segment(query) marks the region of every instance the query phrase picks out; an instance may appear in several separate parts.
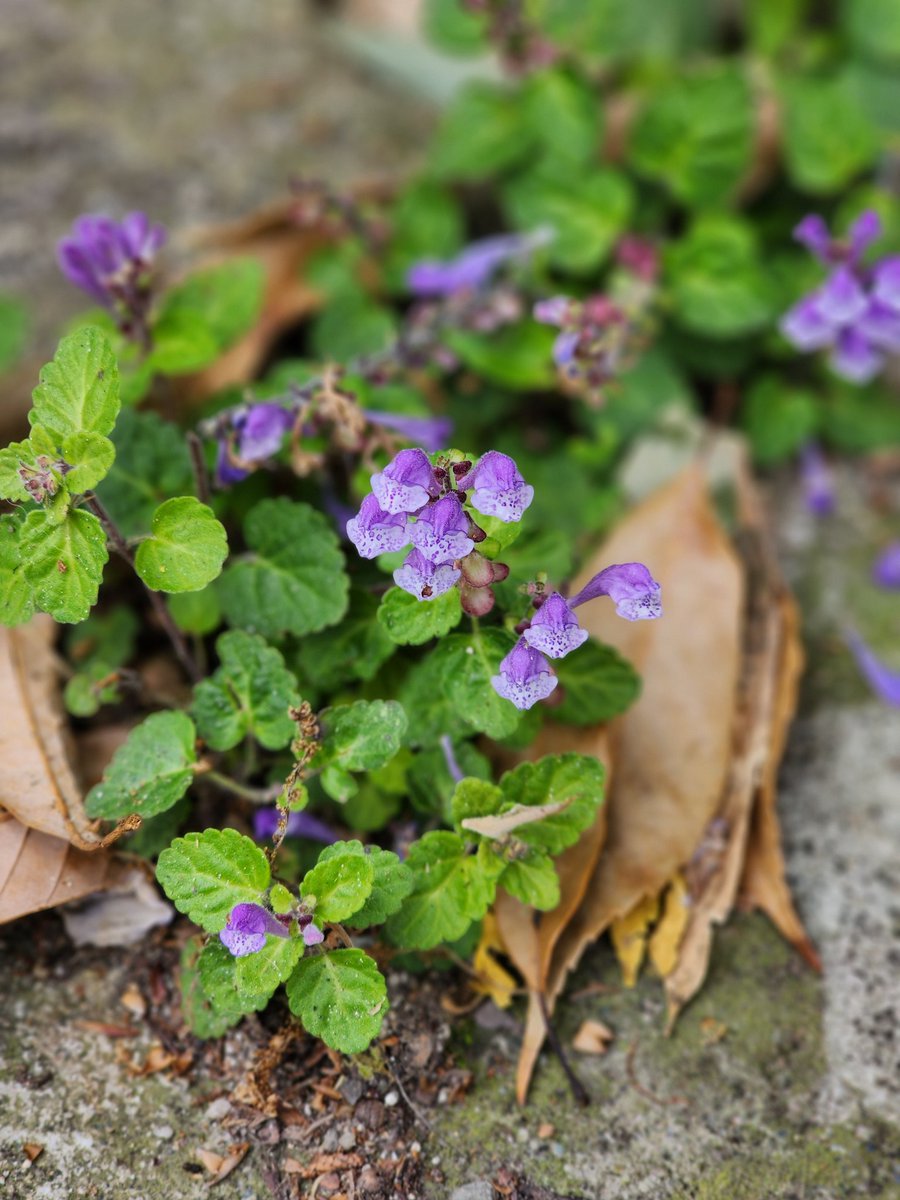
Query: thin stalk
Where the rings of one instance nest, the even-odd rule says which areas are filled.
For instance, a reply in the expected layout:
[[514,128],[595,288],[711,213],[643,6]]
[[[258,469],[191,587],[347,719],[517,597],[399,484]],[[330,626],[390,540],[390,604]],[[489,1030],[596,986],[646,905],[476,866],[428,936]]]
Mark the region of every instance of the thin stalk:
[[190,430],[186,436],[191,459],[198,499],[205,505],[210,505],[211,491],[209,475],[204,454],[203,442],[196,432]]
[[591,1103],[590,1096],[577,1076],[568,1060],[557,1033],[551,1021],[544,993],[538,992],[538,998],[548,1040],[552,1049],[559,1060],[575,1100],[582,1106],[587,1106]]
[[[202,678],[201,673],[188,647],[186,640],[176,625],[161,595],[149,587],[141,581],[156,615],[171,643],[178,659],[194,684]],[[134,556],[122,534],[105,508],[93,493],[86,497],[87,507],[98,517],[113,547],[137,575]]]
[[278,797],[283,789],[283,784],[273,785],[267,788],[259,788],[239,782],[214,770],[209,769],[202,772],[203,778],[220,788],[255,804],[272,804]]

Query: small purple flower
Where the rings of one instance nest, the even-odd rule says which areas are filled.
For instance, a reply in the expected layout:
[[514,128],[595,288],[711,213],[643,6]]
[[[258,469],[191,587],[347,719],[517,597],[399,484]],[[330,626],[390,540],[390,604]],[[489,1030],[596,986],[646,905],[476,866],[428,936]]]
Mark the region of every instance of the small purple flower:
[[440,487],[427,456],[421,448],[401,450],[382,472],[372,475],[371,480],[373,491],[382,509],[390,514],[405,513],[416,513],[427,504],[430,499],[436,499],[440,493]]
[[531,619],[530,626],[524,631],[522,636],[529,646],[553,658],[561,658],[582,645],[588,638],[588,632],[580,627],[576,616],[560,593],[552,592]]
[[439,744],[443,754],[447,768],[452,780],[457,783],[465,777],[465,773],[460,766],[456,758],[451,737],[447,734],[442,734],[439,739]]
[[534,488],[525,482],[512,458],[498,451],[489,451],[479,459],[471,471],[458,481],[458,490],[474,489],[470,498],[474,508],[482,514],[496,517],[506,523],[518,522],[534,497]]
[[381,554],[400,550],[410,542],[410,529],[407,515],[403,512],[393,513],[385,512],[374,495],[370,494],[365,497],[357,515],[346,523],[346,534],[362,558],[372,559]]
[[60,268],[69,281],[89,295],[105,308],[114,309],[127,298],[125,293],[134,286],[138,276],[149,269],[157,252],[166,240],[166,231],[161,225],[151,225],[147,216],[141,212],[131,212],[119,223],[104,215],[87,214],[76,219],[69,236],[59,242],[57,251]]
[[573,608],[605,594],[615,602],[617,614],[630,621],[659,618],[662,614],[660,586],[652,577],[647,567],[640,563],[628,563],[609,566],[594,576],[576,596],[569,601],[569,608]]
[[235,413],[231,420],[232,431],[224,433],[220,436],[216,473],[218,482],[224,486],[240,482],[248,476],[257,464],[273,456],[280,448],[284,436],[294,425],[294,413],[275,402],[264,402]]
[[884,260],[875,267],[873,274],[873,297],[888,306],[892,311],[900,312],[900,257],[892,257]]
[[558,684],[558,680],[546,658],[520,638],[513,649],[506,655],[499,665],[499,674],[492,677],[491,682],[496,692],[523,711],[531,708],[534,704],[550,695]]
[[314,923],[310,923],[302,928],[301,935],[304,943],[307,947],[319,944],[324,940],[324,932],[318,927]]
[[468,535],[469,521],[457,496],[451,493],[421,511],[416,520],[409,525],[409,535],[413,544],[422,555],[437,566],[465,557],[474,549],[474,541]]
[[835,509],[836,499],[833,475],[817,443],[809,442],[802,448],[800,459],[801,478],[805,503],[810,512],[819,517],[829,516]]
[[847,630],[845,637],[861,672],[874,692],[884,703],[900,708],[900,671],[896,671],[886,666],[863,640],[859,634],[852,630]]
[[[289,813],[285,836],[302,837],[329,845],[338,839],[338,834],[327,824],[303,810]],[[278,826],[280,813],[277,808],[258,809],[253,816],[254,837],[258,840],[264,840],[273,836]]]
[[261,905],[252,903],[240,903],[231,910],[226,926],[219,934],[220,939],[233,956],[242,957],[261,950],[265,945],[267,933],[284,939],[290,936],[288,929]]
[[882,587],[890,589],[900,589],[900,541],[891,544],[880,554],[873,567],[872,573],[874,582]]
[[415,443],[429,453],[433,453],[447,445],[451,438],[453,429],[453,421],[447,417],[419,417],[367,409],[362,409],[363,414],[369,421],[395,431],[408,440]]
[[407,274],[407,285],[413,294],[422,297],[448,296],[458,292],[477,289],[488,283],[497,269],[507,261],[528,256],[532,251],[552,238],[552,233],[546,230],[538,230],[533,233],[500,235],[472,242],[452,260],[423,260],[413,265]]
[[533,311],[534,319],[540,323],[561,327],[568,320],[572,306],[572,300],[562,294],[538,301],[534,304]]
[[418,549],[412,549],[404,561],[401,567],[394,571],[393,578],[397,585],[420,600],[426,601],[435,599],[451,589],[460,577],[461,571],[450,564],[436,565],[428,560]]
[[581,338],[580,331],[562,331],[554,340],[552,351],[553,360],[558,367],[564,367],[570,364],[574,358]]

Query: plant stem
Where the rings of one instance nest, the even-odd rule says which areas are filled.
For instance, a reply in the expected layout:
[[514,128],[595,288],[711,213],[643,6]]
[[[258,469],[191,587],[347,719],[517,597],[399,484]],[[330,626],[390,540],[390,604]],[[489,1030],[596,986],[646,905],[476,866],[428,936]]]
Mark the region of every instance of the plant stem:
[[[198,682],[202,677],[198,667],[181,632],[177,627],[161,595],[141,581],[156,615],[171,643],[178,659],[193,682]],[[99,519],[113,547],[136,574],[135,559],[124,537],[105,508],[93,493],[85,497],[87,506]]]
[[204,504],[209,505],[211,496],[210,482],[201,438],[193,431],[189,431],[186,436],[191,459],[198,499]]
[[583,1085],[576,1075],[567,1058],[564,1050],[555,1029],[552,1025],[544,993],[539,991],[538,997],[548,1039],[551,1047],[559,1060],[575,1100],[582,1106],[588,1106],[590,1102],[590,1097]]

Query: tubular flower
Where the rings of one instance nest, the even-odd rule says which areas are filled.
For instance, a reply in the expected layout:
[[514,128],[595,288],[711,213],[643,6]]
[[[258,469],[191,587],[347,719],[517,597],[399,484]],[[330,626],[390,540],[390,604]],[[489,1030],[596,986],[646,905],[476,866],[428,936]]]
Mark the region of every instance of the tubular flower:
[[548,697],[556,687],[559,681],[546,659],[539,651],[528,645],[524,638],[520,638],[513,649],[500,662],[498,675],[492,677],[491,682],[496,692],[513,703],[515,707],[523,711],[531,708],[535,703]]

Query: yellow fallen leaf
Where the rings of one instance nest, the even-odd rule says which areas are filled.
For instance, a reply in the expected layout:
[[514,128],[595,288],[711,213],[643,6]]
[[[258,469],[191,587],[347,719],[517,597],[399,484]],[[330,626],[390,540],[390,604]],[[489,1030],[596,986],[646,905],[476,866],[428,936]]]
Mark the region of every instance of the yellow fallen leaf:
[[504,952],[505,947],[500,935],[496,919],[490,912],[484,918],[481,937],[473,958],[473,969],[477,972],[478,978],[473,985],[476,991],[489,996],[500,1008],[508,1007],[518,986],[516,980],[502,965],[495,956],[496,952]]
[[660,975],[667,976],[674,968],[678,961],[679,950],[690,916],[689,898],[683,876],[679,872],[673,878],[665,893],[662,908],[662,914],[648,942],[648,953],[651,962]]
[[610,927],[610,936],[615,953],[622,969],[624,985],[629,988],[635,986],[644,958],[651,928],[659,913],[659,897],[654,895],[643,898],[626,914],[613,920]]

